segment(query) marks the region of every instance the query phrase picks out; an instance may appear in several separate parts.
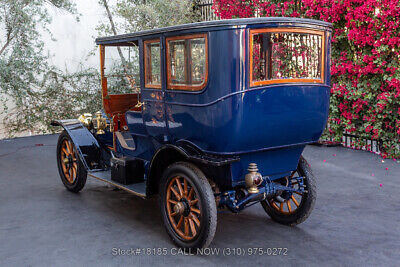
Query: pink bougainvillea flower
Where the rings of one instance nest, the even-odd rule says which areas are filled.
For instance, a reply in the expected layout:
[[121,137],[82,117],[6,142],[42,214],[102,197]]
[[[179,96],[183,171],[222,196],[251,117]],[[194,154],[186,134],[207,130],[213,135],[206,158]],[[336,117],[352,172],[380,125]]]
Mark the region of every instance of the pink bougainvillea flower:
[[323,162],[326,162],[326,160],[323,160]]
[[384,186],[382,185],[384,184],[379,184],[380,187]]
[[388,170],[388,167],[386,167],[386,170]]
[[372,172],[372,175],[370,176],[375,176]]
[[336,154],[333,154],[333,156],[336,156]]

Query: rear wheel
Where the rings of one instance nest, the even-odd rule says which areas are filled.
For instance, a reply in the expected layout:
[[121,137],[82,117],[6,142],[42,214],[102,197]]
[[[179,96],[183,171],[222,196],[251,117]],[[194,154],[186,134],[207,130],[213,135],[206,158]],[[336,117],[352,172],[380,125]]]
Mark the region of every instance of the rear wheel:
[[215,233],[217,221],[217,213],[214,195],[210,185],[202,172],[195,165],[184,162],[178,162],[168,167],[163,174],[163,179],[160,185],[160,205],[164,223],[168,234],[176,245],[180,247],[193,249],[207,247],[211,242]]
[[295,177],[304,177],[303,182],[305,186],[305,192],[301,193],[293,192],[295,193],[284,192],[280,195],[263,201],[261,203],[267,214],[276,222],[287,225],[295,225],[301,223],[307,219],[311,213],[315,204],[316,194],[316,188],[315,179],[306,160],[301,156],[299,161],[297,170],[293,172],[290,176],[273,181],[289,187],[299,189],[299,185]]
[[75,192],[79,192],[84,186],[86,182],[87,177],[87,173],[85,168],[82,163],[78,155],[75,147],[70,137],[66,131],[63,131],[60,135],[57,146],[57,161],[60,177],[65,187],[70,191]]

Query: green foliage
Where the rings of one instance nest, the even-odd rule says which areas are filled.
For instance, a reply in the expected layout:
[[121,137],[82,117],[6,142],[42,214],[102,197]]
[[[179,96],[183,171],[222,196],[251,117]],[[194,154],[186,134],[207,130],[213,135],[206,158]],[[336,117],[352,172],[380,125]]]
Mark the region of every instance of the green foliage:
[[[17,107],[14,111],[10,111],[5,120],[9,133],[17,133],[23,131],[31,131],[34,133],[45,133],[52,132],[57,129],[49,125],[52,120],[57,119],[77,118],[80,114],[88,112],[93,113],[101,109],[101,92],[99,88],[100,78],[97,70],[90,69],[75,73],[64,73],[57,70],[48,71],[41,80],[39,85],[33,90],[18,90],[17,86],[14,91],[15,99],[18,100]],[[20,97],[19,93],[24,94],[24,97]]]
[[123,20],[121,27],[124,32],[131,32],[143,30],[163,27],[180,24],[190,23],[199,20],[199,16],[194,12],[194,1],[190,0],[171,1],[159,0],[149,0],[145,1],[141,0],[118,0],[114,10],[116,15]]
[[[60,77],[60,73],[53,67],[48,64],[48,58],[43,51],[44,44],[40,36],[39,28],[49,32],[47,27],[51,20],[46,6],[51,5],[76,15],[76,10],[74,4],[68,0],[27,0],[23,1],[3,0],[0,3],[0,97],[0,108],[7,111],[4,122],[9,135],[26,130],[33,130],[33,132],[41,132],[49,129],[45,126],[49,121],[46,117],[48,112],[63,110],[58,106],[52,106],[53,103],[57,103],[57,98],[54,98],[56,88],[60,90],[60,84],[55,84],[55,80],[49,84],[49,75],[57,73],[56,77]],[[11,100],[16,106],[13,110],[8,110],[6,104],[7,100]],[[58,86],[54,88],[48,88],[50,84]],[[45,108],[46,104],[50,107]]]
[[[44,44],[40,32],[44,30],[51,34],[48,28],[51,18],[47,9],[51,6],[58,8],[74,15],[79,19],[79,15],[72,0],[0,0],[0,109],[5,115],[4,123],[6,132],[10,136],[23,131],[30,131],[34,133],[45,133],[58,130],[48,125],[52,119],[62,119],[75,118],[81,113],[98,111],[101,107],[100,77],[98,71],[81,66],[81,70],[74,73],[66,73],[49,64],[49,57],[44,48]],[[197,21],[199,17],[193,6],[194,1],[188,0],[177,1],[159,0],[116,0],[111,8],[113,18],[115,19],[116,29],[119,34],[160,27]],[[132,75],[128,76],[122,65],[121,61],[108,70],[113,70],[115,74],[120,74],[120,78],[110,82],[111,91],[119,93],[132,88],[132,83],[139,84],[137,64],[138,56],[136,51],[127,62]],[[100,35],[110,35],[114,34],[108,20],[105,16],[105,23],[100,24],[97,28]],[[7,103],[15,103],[15,108],[7,109]],[[99,5],[104,6],[104,0],[99,0]]]

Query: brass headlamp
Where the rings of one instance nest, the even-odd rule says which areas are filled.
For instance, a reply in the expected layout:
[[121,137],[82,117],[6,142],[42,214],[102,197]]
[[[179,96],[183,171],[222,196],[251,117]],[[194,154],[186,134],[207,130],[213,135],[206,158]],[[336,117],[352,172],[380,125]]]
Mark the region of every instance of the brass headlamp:
[[95,113],[95,118],[94,116],[93,123],[94,129],[95,129],[98,131],[95,133],[100,134],[105,134],[104,128],[105,130],[107,127],[107,121],[105,117],[103,117],[101,111],[99,111]]
[[105,129],[106,129],[108,125],[107,126],[107,121],[105,117],[103,117],[101,111],[99,111],[95,113],[95,117],[93,118],[92,114],[88,113],[84,113],[83,115],[79,116],[78,120],[86,127],[90,130],[94,129],[96,130],[96,134],[105,134],[104,128]]
[[92,118],[92,114],[90,113],[85,113],[81,115],[80,115],[78,119],[82,124],[90,130],[93,128]]

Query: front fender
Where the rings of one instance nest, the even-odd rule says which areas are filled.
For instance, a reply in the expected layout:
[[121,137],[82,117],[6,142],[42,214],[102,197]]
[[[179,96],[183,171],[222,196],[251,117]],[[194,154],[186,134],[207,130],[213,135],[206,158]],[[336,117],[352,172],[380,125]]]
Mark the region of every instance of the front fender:
[[93,134],[78,120],[74,119],[70,120],[55,120],[51,122],[51,126],[59,126],[63,127],[70,137],[75,146],[79,156],[86,170],[90,171],[103,170],[104,166],[102,158],[102,149],[99,143]]

